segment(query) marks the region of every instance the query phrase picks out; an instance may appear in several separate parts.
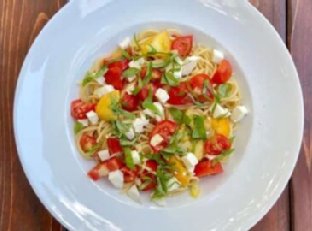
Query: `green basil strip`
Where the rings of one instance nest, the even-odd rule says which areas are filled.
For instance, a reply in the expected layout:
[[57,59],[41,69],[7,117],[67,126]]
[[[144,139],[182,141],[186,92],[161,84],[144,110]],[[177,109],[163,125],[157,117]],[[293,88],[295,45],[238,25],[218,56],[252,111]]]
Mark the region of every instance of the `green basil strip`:
[[194,126],[192,136],[195,139],[205,139],[207,138],[206,133],[206,131],[204,125],[204,116],[194,115]]

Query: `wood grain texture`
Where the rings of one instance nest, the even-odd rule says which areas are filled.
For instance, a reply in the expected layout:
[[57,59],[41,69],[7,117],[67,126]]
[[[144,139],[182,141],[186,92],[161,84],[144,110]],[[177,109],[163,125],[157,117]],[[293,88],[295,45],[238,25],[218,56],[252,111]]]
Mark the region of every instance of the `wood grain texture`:
[[58,231],[63,229],[51,216],[45,209],[34,194],[26,179],[17,156],[12,127],[12,107],[17,77],[23,61],[26,54],[35,37],[48,20],[65,2],[64,0],[50,0],[46,1],[40,0],[1,0],[0,3],[0,109],[1,113],[0,120],[0,215],[0,231],[34,231],[45,230]]
[[303,90],[305,102],[305,124],[303,144],[297,165],[294,171],[291,183],[291,207],[292,227],[294,231],[308,230],[312,230],[312,149],[312,70],[312,51],[311,53],[312,44],[311,40],[312,36],[312,0],[289,0],[288,8],[289,22],[288,28],[289,28],[288,40],[293,58],[298,70]]
[[[289,199],[289,187],[287,186],[279,199],[269,212],[255,227],[250,230],[254,231],[286,231],[290,230],[290,222]],[[286,0],[274,0],[276,1],[268,0],[252,0],[252,4],[257,7],[260,12],[272,23],[280,35],[284,42],[286,42],[286,33],[287,29],[286,24]]]

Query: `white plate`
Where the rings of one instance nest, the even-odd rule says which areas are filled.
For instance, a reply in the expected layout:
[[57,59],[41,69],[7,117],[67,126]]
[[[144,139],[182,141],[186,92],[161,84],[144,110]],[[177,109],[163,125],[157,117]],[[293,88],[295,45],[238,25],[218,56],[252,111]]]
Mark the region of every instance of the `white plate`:
[[[47,25],[36,40],[25,61],[19,78],[16,93],[14,112],[14,128],[19,155],[29,181],[42,202],[59,221],[71,230],[224,230],[246,230],[256,223],[269,209],[277,199],[288,181],[296,162],[303,132],[303,103],[302,94],[296,70],[287,49],[271,25],[247,1],[221,0],[138,0],[134,1],[118,0],[74,0],[66,5]],[[86,172],[92,164],[82,159],[78,153],[73,142],[72,123],[69,113],[70,101],[77,96],[78,88],[76,84],[97,57],[110,51],[125,37],[146,28],[169,28],[193,33],[200,42],[223,49],[234,64],[243,95],[243,100],[252,113],[238,128],[235,154],[225,167],[225,173],[219,176],[202,180],[203,194],[197,201],[185,195],[169,199],[167,207],[158,207],[147,201],[142,204],[136,204],[103,181],[96,184],[86,177]]]

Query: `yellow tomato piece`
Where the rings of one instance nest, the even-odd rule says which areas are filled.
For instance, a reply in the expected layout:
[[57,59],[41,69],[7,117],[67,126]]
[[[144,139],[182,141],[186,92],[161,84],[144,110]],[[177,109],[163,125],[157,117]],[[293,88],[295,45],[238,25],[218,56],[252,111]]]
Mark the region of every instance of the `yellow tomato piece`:
[[188,174],[187,170],[183,163],[178,158],[174,157],[170,157],[169,162],[172,166],[173,170],[173,173],[177,180],[179,181],[182,186],[186,186],[188,185],[190,180]]
[[107,121],[116,120],[117,118],[111,108],[112,102],[118,102],[120,99],[120,92],[116,90],[115,90],[101,97],[96,107],[96,112],[98,115],[100,119]]
[[191,183],[190,188],[190,193],[193,198],[197,198],[198,197],[200,193],[200,189],[197,181],[195,181]]
[[171,43],[169,33],[166,31],[164,31],[159,33],[153,37],[146,39],[146,40],[141,46],[141,50],[143,54],[145,54],[152,50],[150,49],[152,48],[156,49],[158,53],[159,52],[167,53],[170,51],[171,47]]
[[229,137],[230,133],[230,126],[231,128],[230,122],[228,118],[224,118],[220,119],[212,119],[211,121],[211,125],[213,129],[216,133],[224,135],[225,137]]

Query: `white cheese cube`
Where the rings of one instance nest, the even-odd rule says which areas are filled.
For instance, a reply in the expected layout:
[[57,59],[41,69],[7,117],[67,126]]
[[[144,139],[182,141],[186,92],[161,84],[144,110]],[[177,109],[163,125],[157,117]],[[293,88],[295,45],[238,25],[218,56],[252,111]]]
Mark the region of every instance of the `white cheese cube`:
[[129,46],[131,41],[129,37],[127,37],[119,43],[119,47],[122,49],[127,49]]
[[155,94],[159,102],[164,103],[166,103],[169,99],[169,95],[167,91],[161,88],[159,88],[158,90],[157,88],[156,94]]
[[216,104],[215,107],[213,114],[213,118],[216,118],[225,117],[229,115],[229,110],[227,108],[223,108],[220,104]]
[[180,70],[173,73],[173,74],[176,79],[178,79],[182,78],[182,69]]
[[138,190],[136,185],[132,185],[127,192],[127,195],[132,199],[137,202],[140,202],[140,192]]
[[140,133],[144,131],[144,127],[148,125],[149,123],[149,121],[144,117],[146,116],[141,115],[141,117],[140,118],[136,118],[133,122],[134,131]]
[[116,170],[116,171],[111,172],[108,174],[108,178],[111,183],[117,188],[121,189],[123,186],[124,179],[123,174],[120,170]]
[[188,170],[189,172],[193,172],[195,167],[198,163],[198,159],[197,158],[193,153],[190,152],[188,153],[184,156],[183,155],[182,160],[184,164]]
[[110,159],[110,155],[108,150],[100,150],[98,153],[99,158],[101,161],[105,161],[109,159]]
[[248,113],[248,111],[246,107],[244,106],[237,106],[232,112],[231,116],[231,120],[234,122],[238,122],[242,120]]
[[132,128],[130,128],[128,132],[126,132],[125,136],[126,134],[126,136],[129,140],[133,140],[135,136],[134,129]]
[[86,119],[82,120],[77,120],[83,127],[87,127],[88,125],[88,120]]
[[215,49],[213,50],[212,61],[217,64],[218,64],[224,59],[224,55],[222,51]]
[[181,71],[182,76],[185,76],[191,73],[192,73],[193,69],[196,67],[198,60],[199,62],[200,57],[196,56],[190,56],[192,57],[187,57],[184,61],[182,66]]
[[163,137],[158,134],[157,134],[153,136],[150,143],[151,143],[151,145],[155,147],[156,146],[162,143],[164,139],[163,138]]
[[135,61],[134,60],[129,62],[129,67],[141,69],[141,68],[145,62],[145,59],[143,58],[141,58]]
[[99,117],[98,116],[94,111],[91,111],[87,113],[87,117],[90,122],[92,125],[96,125],[99,121]]
[[135,150],[132,150],[131,152],[131,156],[134,164],[137,165],[141,163],[141,160],[139,152]]
[[103,85],[105,86],[99,88],[94,91],[94,95],[98,96],[97,97],[97,98],[101,98],[102,96],[111,92],[115,90],[113,86],[108,84],[107,85]]
[[175,191],[180,188],[180,184],[178,180],[174,177],[172,178],[170,178],[168,182],[168,191],[171,192]]

